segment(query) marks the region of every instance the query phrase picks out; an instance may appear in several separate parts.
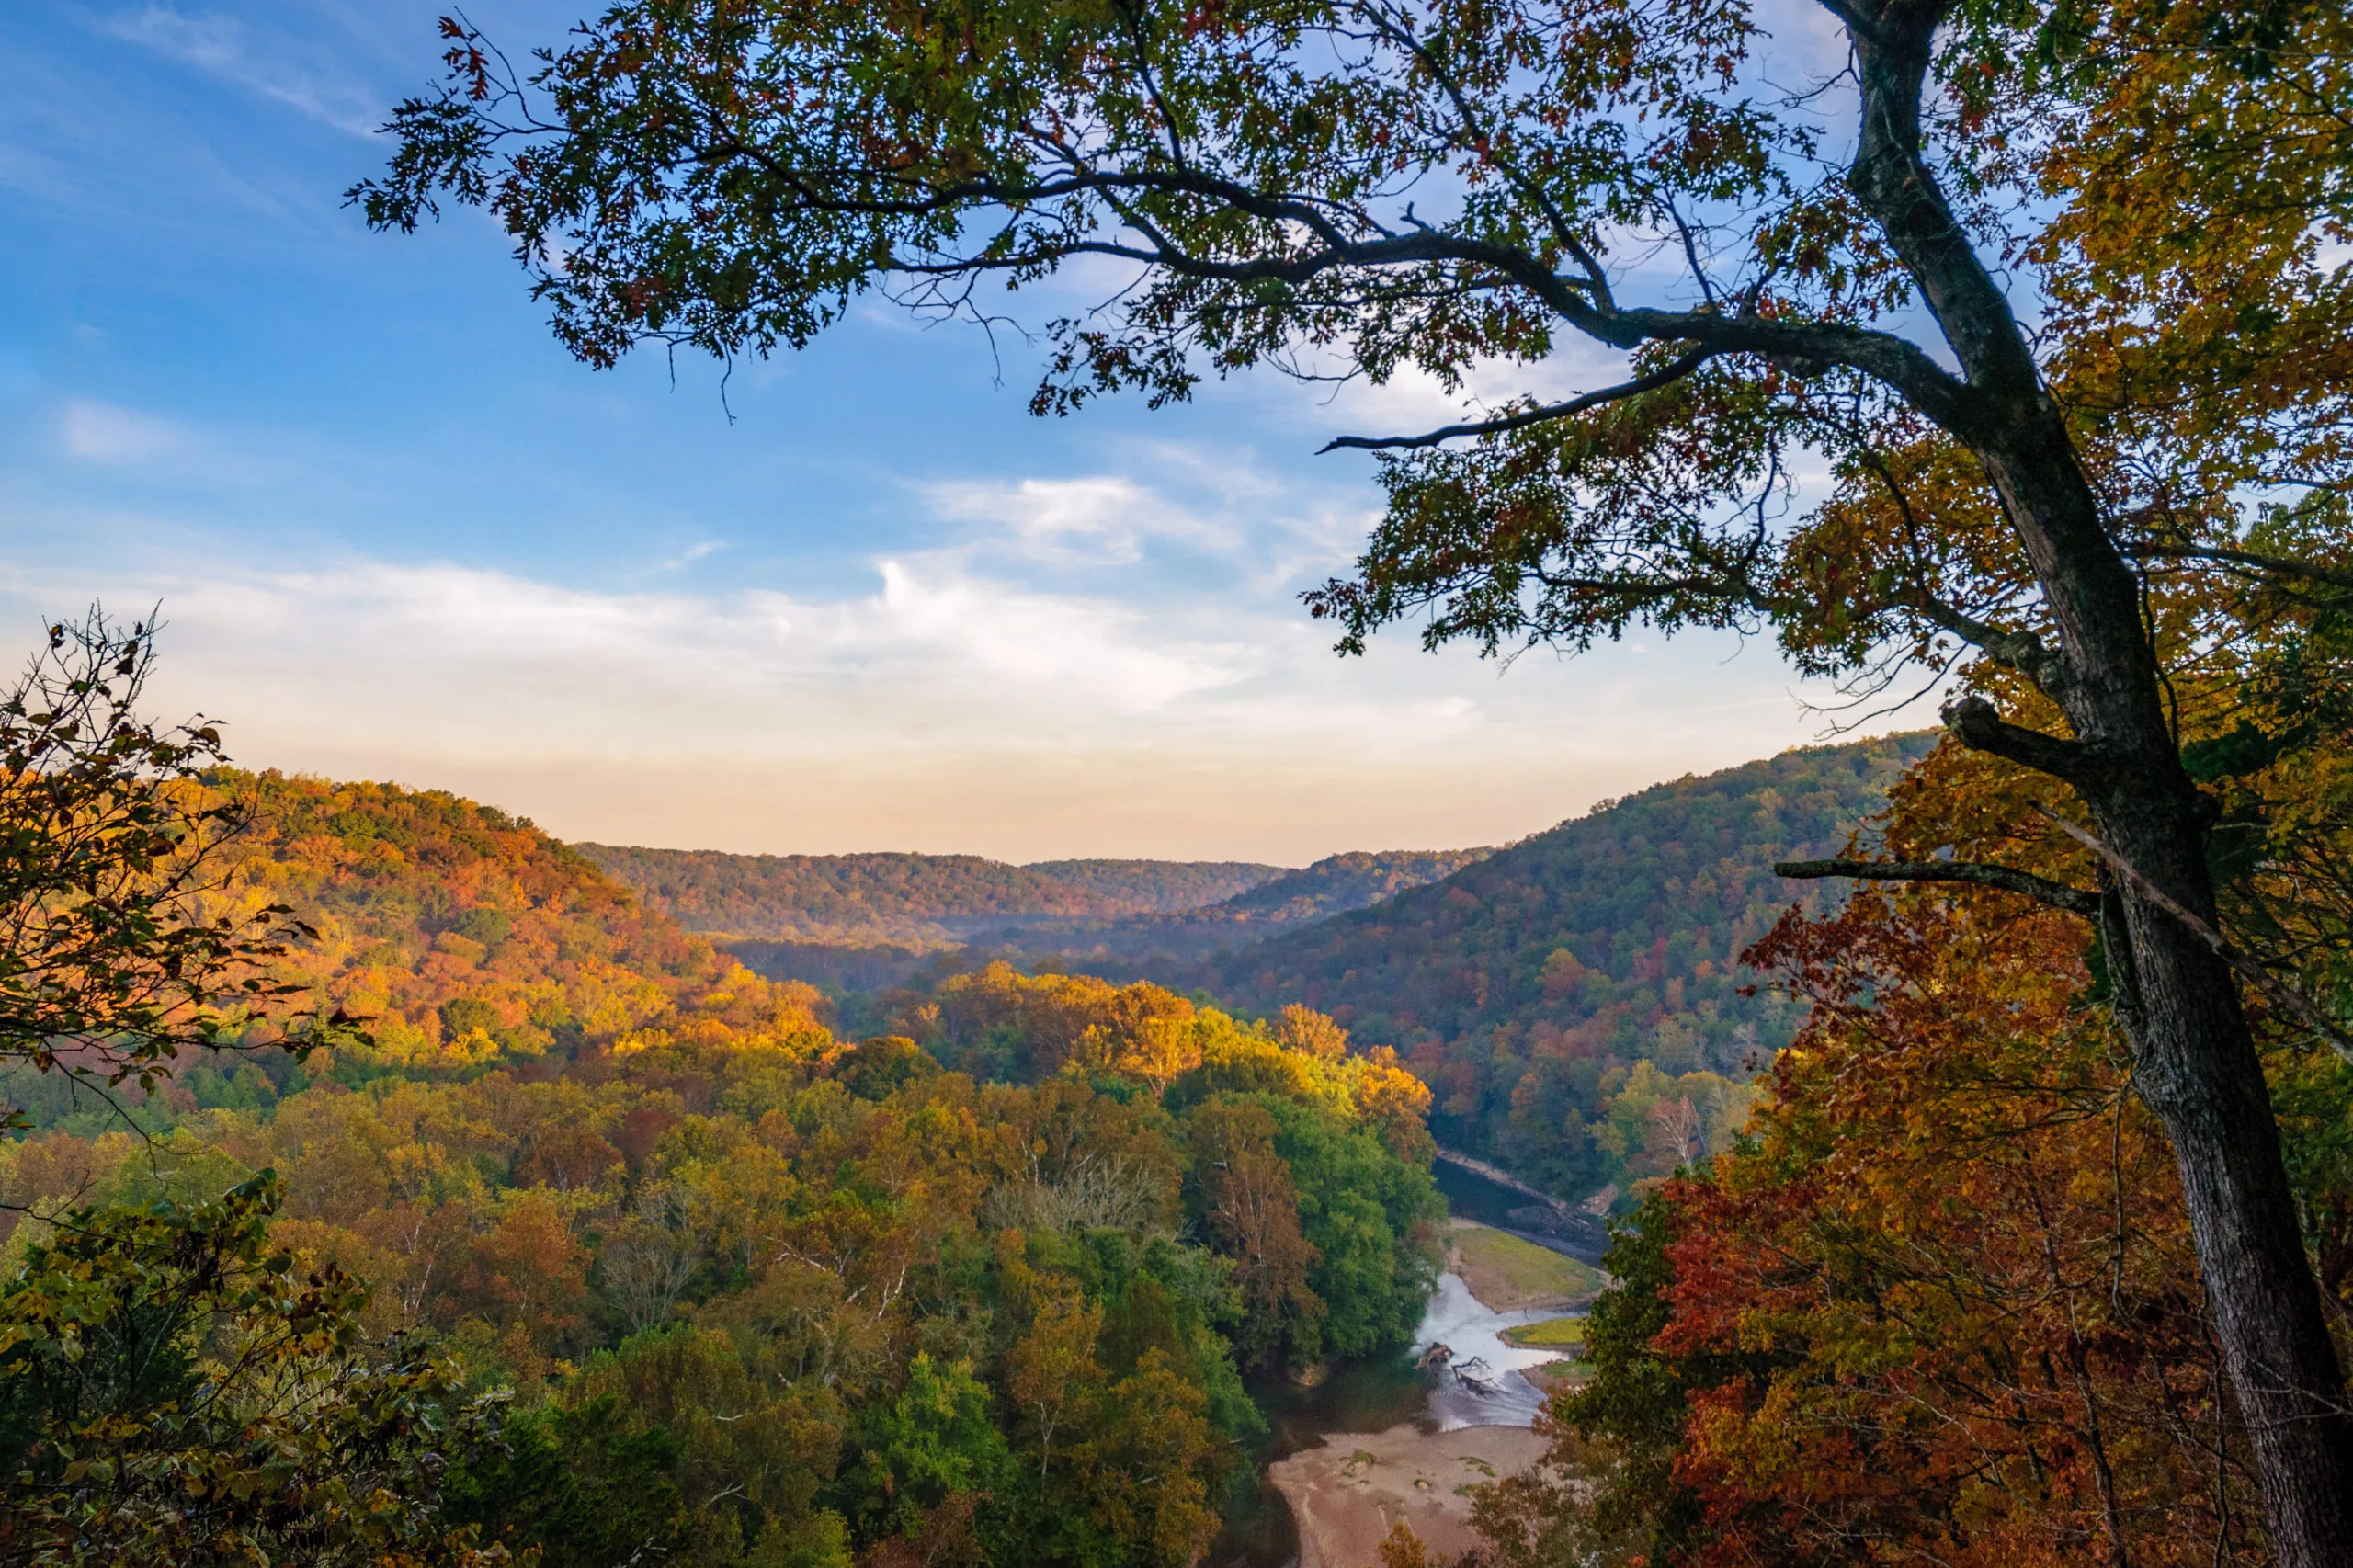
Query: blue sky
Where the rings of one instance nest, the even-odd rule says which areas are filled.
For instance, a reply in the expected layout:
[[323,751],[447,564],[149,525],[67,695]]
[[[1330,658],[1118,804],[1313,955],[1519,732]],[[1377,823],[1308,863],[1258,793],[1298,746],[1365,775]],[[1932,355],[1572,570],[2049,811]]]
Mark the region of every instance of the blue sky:
[[[1603,797],[1822,737],[1825,725],[1764,644],[1639,639],[1574,662],[1531,655],[1506,670],[1394,634],[1368,659],[1336,661],[1295,596],[1348,562],[1378,505],[1366,457],[1313,454],[1336,430],[1410,428],[1456,412],[1432,387],[1405,384],[1330,397],[1267,375],[1210,390],[1195,406],[1153,413],[1134,400],[1047,422],[1023,411],[1036,363],[1023,344],[862,311],[805,355],[738,368],[725,392],[709,362],[653,358],[593,373],[556,349],[494,230],[471,211],[412,238],[369,235],[339,199],[383,153],[369,128],[436,69],[435,3],[188,5],[14,0],[0,28],[0,642],[99,597],[119,611],[165,605],[166,704],[221,716],[244,763],[449,788],[500,803],[568,837],[779,852],[870,849],[1306,859],[1341,849],[1494,843],[1543,828]],[[551,40],[581,12],[574,5],[476,5],[469,15],[516,45]],[[1544,385],[1574,383],[1580,365],[1543,367]]]

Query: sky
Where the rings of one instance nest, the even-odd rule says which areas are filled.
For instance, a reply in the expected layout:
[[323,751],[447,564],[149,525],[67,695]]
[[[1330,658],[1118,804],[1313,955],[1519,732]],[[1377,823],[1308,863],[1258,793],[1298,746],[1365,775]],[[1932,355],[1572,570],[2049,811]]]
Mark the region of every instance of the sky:
[[[469,210],[412,237],[369,234],[340,194],[381,165],[388,106],[434,79],[438,0],[159,6],[120,0],[14,0],[0,11],[0,658],[94,599],[127,616],[163,606],[161,710],[218,717],[241,765],[447,789],[503,806],[565,838],[773,853],[965,852],[1018,860],[1093,855],[1305,862],[1337,850],[1456,846],[1516,839],[1646,784],[1826,739],[1832,720],[1765,642],[1639,635],[1576,659],[1423,653],[1408,628],[1343,661],[1297,595],[1347,566],[1378,514],[1370,459],[1315,449],[1340,431],[1404,431],[1458,416],[1438,388],[1412,382],[1331,393],[1265,374],[1209,387],[1190,407],[1114,400],[1064,420],[1027,414],[1038,354],[1019,338],[861,309],[804,354],[734,368],[652,355],[593,372],[554,346],[498,231]],[[516,0],[469,8],[494,38],[552,42],[583,8]],[[1545,386],[1584,384],[1574,359],[1537,370]]]

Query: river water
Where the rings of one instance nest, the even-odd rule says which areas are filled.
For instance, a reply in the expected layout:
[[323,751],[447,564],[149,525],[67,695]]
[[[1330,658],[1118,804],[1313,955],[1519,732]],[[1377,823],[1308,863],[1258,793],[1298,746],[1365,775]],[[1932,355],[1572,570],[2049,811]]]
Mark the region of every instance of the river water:
[[[1288,1507],[1264,1476],[1267,1466],[1338,1434],[1380,1432],[1408,1422],[1432,1433],[1481,1425],[1529,1426],[1542,1407],[1543,1396],[1522,1372],[1554,1358],[1550,1352],[1510,1346],[1500,1337],[1506,1328],[1558,1315],[1557,1310],[1490,1311],[1476,1301],[1458,1275],[1441,1274],[1410,1350],[1391,1358],[1344,1364],[1313,1389],[1276,1381],[1252,1390],[1271,1431],[1255,1459],[1260,1481],[1231,1504],[1221,1533],[1204,1559],[1204,1568],[1287,1568],[1298,1560],[1297,1533]],[[1439,1184],[1455,1213],[1488,1223],[1525,1200],[1472,1173],[1439,1165]],[[1492,1390],[1481,1390],[1446,1369],[1420,1370],[1414,1364],[1431,1345],[1442,1343],[1453,1352],[1456,1363],[1480,1358],[1494,1374]],[[1528,1240],[1595,1261],[1582,1250],[1555,1239],[1515,1231]]]

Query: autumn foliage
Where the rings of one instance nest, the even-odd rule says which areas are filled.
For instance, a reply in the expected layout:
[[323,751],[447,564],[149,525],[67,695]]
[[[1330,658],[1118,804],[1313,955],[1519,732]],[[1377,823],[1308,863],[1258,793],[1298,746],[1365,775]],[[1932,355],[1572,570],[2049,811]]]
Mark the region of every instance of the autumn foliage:
[[1677,1185],[1669,1323],[1654,1343],[1662,1357],[1746,1358],[1756,1372],[1692,1394],[1687,1448],[1674,1466],[1712,1540],[1691,1562],[1734,1562],[1840,1545],[1875,1560],[1991,1564],[2209,1562],[2253,1556],[2254,1499],[2224,1405],[2169,1148],[2129,1091],[2130,1061],[2098,1009],[2085,1009],[2086,938],[2079,922],[1992,903],[1932,904],[1896,915],[1886,901],[1864,896],[1834,922],[1785,928],[1759,956],[1785,963],[1818,1003],[1813,1023],[1777,1068],[1774,1096],[1753,1126],[1754,1145],[1705,1179]]
[[[448,1453],[445,1474],[392,1465],[434,1447],[421,1430],[284,1428],[333,1461],[337,1440],[405,1488],[417,1562],[483,1553],[585,1568],[652,1554],[680,1563],[835,1568],[1027,1562],[1182,1568],[1207,1544],[1259,1417],[1240,1380],[1403,1346],[1436,1272],[1438,1216],[1421,1085],[1390,1061],[1355,1054],[1329,1017],[1296,1008],[1267,1024],[1236,1019],[1155,987],[993,969],[898,998],[906,1034],[838,1040],[813,989],[756,977],[527,824],[444,794],[222,772],[208,785],[262,827],[238,842],[212,898],[293,908],[313,934],[271,959],[277,984],[362,1020],[374,1040],[287,1054],[257,1017],[243,1056],[195,1061],[148,1095],[98,1101],[21,1072],[4,1081],[37,1130],[0,1147],[0,1233],[28,1290],[93,1222],[176,1235],[237,1192],[247,1275],[331,1295],[333,1331],[299,1369],[343,1381],[403,1420],[452,1422],[486,1394],[513,1404],[500,1438]],[[40,1498],[74,1517],[56,1466],[33,1477]],[[45,1451],[79,1453],[108,1432],[56,1432]],[[280,1507],[260,1551],[310,1528]]]

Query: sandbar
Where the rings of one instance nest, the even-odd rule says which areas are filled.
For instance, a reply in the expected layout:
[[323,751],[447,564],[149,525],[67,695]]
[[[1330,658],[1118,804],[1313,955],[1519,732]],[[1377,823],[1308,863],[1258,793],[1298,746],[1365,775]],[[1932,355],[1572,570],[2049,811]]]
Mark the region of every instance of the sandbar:
[[1380,1544],[1398,1520],[1404,1519],[1433,1552],[1456,1554],[1478,1543],[1471,1527],[1471,1489],[1477,1484],[1531,1468],[1546,1450],[1546,1440],[1526,1426],[1482,1426],[1430,1434],[1409,1423],[1377,1434],[1331,1434],[1325,1447],[1304,1450],[1277,1462],[1267,1471],[1297,1521],[1301,1568],[1373,1568]]
[[1449,1221],[1449,1268],[1463,1279],[1474,1299],[1494,1312],[1514,1312],[1540,1308],[1565,1311],[1587,1304],[1608,1278],[1596,1268],[1496,1229],[1456,1216]]

